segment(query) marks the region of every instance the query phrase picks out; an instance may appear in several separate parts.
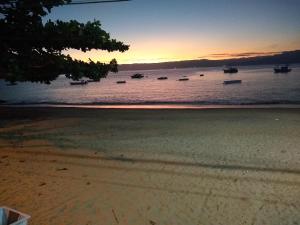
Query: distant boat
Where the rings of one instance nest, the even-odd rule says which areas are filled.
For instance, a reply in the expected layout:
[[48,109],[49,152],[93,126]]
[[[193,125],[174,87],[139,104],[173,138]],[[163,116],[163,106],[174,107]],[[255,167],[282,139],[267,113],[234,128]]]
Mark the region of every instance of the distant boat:
[[139,73],[137,73],[133,75],[130,77],[133,79],[140,79],[144,77],[144,75]]
[[125,81],[118,81],[115,83],[120,84],[125,84],[127,82]]
[[10,83],[12,82],[10,82],[5,84],[7,85],[5,86],[14,86],[18,84],[14,82]]
[[178,81],[188,81],[190,79],[188,78],[182,78],[178,79]]
[[160,77],[156,79],[160,80],[165,80],[169,78],[167,77]]
[[238,69],[234,67],[229,67],[224,69],[223,68],[224,73],[237,73],[238,71]]
[[204,74],[200,74],[201,77],[205,75]]
[[90,79],[86,81],[89,83],[94,82],[100,82],[100,80],[96,80]]
[[286,65],[285,66],[277,67],[274,68],[274,72],[277,73],[286,73],[291,72],[292,69],[288,67],[290,66]]
[[88,82],[84,80],[80,80],[82,81],[78,81],[70,82],[70,85],[84,85],[88,84]]
[[227,80],[222,83],[226,85],[229,84],[237,84],[242,83],[242,80]]

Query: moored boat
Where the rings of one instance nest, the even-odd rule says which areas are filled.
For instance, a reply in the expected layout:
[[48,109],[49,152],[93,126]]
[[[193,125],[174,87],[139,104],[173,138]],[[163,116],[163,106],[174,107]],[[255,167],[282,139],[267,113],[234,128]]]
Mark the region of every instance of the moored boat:
[[130,77],[133,79],[139,79],[144,78],[144,75],[139,73],[137,73],[133,75]]
[[120,84],[125,84],[127,82],[125,81],[118,81],[115,83]]
[[291,72],[292,69],[288,67],[290,66],[286,65],[285,66],[281,66],[281,67],[278,66],[274,68],[274,72],[277,73],[286,73]]
[[227,80],[222,83],[224,84],[226,85],[227,84],[238,84],[242,83],[242,80]]
[[86,81],[89,83],[96,82],[100,82],[100,80],[96,80],[90,79]]
[[88,84],[88,82],[84,80],[80,80],[82,81],[78,81],[70,82],[70,85],[84,85]]
[[237,73],[238,71],[238,69],[234,67],[229,67],[224,69],[223,68],[224,73]]
[[169,78],[167,77],[161,77],[157,78],[157,80],[165,80]]
[[188,78],[182,78],[178,79],[178,81],[188,81],[190,79]]

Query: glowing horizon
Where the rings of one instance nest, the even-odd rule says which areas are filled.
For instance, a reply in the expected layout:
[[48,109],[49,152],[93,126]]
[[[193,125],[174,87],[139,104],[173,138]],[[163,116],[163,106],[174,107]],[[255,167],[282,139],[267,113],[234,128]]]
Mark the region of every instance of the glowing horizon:
[[251,53],[262,55],[275,52],[290,51],[300,49],[300,16],[299,12],[300,6],[300,0],[289,0],[285,1],[279,0],[255,0],[251,1],[229,0],[220,0],[216,2],[208,0],[191,0],[187,1],[177,0],[151,0],[135,0],[125,3],[55,7],[45,19],[69,21],[75,19],[81,22],[100,20],[104,30],[110,33],[111,37],[130,45],[129,51],[122,53],[115,52],[109,53],[95,50],[85,53],[74,50],[69,50],[64,52],[75,58],[87,61],[90,57],[93,61],[108,62],[114,58],[121,64],[144,63],[202,59],[221,59],[239,57],[245,57]]
[[[147,55],[140,54],[140,56],[134,58],[130,58],[130,54],[122,53],[116,52],[118,53],[109,53],[102,51],[91,50],[91,51],[84,53],[80,52],[82,51],[72,49],[72,50],[65,51],[65,54],[69,54],[72,58],[84,61],[86,62],[90,60],[90,59],[95,62],[98,61],[104,63],[108,63],[115,58],[118,62],[118,64],[128,64],[151,63],[157,63],[178,61],[207,59],[208,60],[220,60],[229,59],[244,58],[262,56],[269,56],[279,54],[286,51],[290,51],[299,50],[300,48],[296,48],[294,49],[286,49],[279,51],[271,51],[269,52],[265,51],[261,52],[255,51],[224,53],[213,53],[200,56],[192,55],[170,55],[166,54],[154,55],[149,54]],[[135,56],[138,54],[134,54]]]
[[276,44],[271,44],[266,41],[257,40],[253,41],[247,39],[236,41],[233,45],[232,40],[225,39],[216,41],[214,38],[204,37],[201,38],[189,36],[179,38],[163,37],[144,40],[136,40],[125,42],[130,45],[129,50],[123,53],[119,52],[110,52],[96,50],[92,50],[85,53],[78,50],[70,49],[64,53],[69,54],[74,58],[86,61],[90,60],[108,63],[113,58],[117,59],[119,64],[150,63],[156,63],[173,61],[192,60],[203,59],[216,60],[247,57],[254,56],[260,56],[273,55],[285,51],[291,51],[300,49],[300,36],[293,39],[293,37],[286,43],[280,45]]

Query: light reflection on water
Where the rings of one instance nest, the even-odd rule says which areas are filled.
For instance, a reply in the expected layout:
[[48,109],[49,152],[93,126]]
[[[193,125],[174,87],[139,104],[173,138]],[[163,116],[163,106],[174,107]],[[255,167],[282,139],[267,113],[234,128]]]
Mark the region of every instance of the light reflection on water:
[[[164,103],[168,104],[172,103],[205,104],[246,104],[291,103],[300,103],[300,65],[294,65],[291,73],[285,74],[274,74],[271,66],[264,66],[240,67],[238,74],[224,74],[221,68],[195,68],[163,70],[141,71],[146,77],[140,80],[131,79],[130,76],[137,71],[122,71],[117,74],[110,74],[107,79],[103,79],[98,83],[90,83],[84,86],[70,86],[69,81],[62,76],[50,85],[26,83],[22,83],[15,86],[6,86],[4,81],[0,81],[0,99],[5,100],[9,103],[44,103],[93,104],[139,104],[146,103],[151,104]],[[223,81],[231,79],[241,79],[243,84],[223,85]],[[189,81],[179,82],[178,79],[184,76],[188,76]],[[161,76],[167,76],[169,80],[156,80]],[[119,80],[126,80],[127,84],[115,84]],[[203,73],[205,77],[199,77]]]

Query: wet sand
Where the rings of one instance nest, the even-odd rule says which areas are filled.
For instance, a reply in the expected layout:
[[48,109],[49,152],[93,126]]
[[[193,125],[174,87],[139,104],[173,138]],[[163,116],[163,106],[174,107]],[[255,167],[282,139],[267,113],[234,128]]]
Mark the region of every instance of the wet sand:
[[0,204],[15,208],[32,216],[30,224],[140,224],[213,224],[248,224],[298,224],[300,219],[300,109],[218,109],[196,110],[154,110],[43,108],[12,108],[0,107]]

